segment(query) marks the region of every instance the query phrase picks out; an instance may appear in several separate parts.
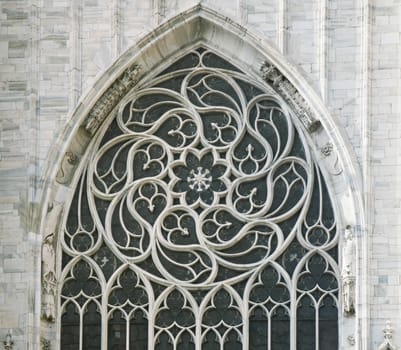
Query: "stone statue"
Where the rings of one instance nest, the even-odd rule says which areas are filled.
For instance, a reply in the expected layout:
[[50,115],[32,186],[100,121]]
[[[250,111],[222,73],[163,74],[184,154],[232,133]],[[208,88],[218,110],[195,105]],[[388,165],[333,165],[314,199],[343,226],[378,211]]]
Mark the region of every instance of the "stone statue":
[[62,203],[55,203],[49,206],[48,214],[46,218],[46,227],[45,229],[41,252],[42,286],[42,309],[41,316],[43,320],[53,322],[55,319],[55,300],[57,288],[57,282],[55,270],[55,250],[54,246],[56,229],[62,207]]
[[348,225],[345,229],[344,233],[343,258],[342,283],[343,306],[343,310],[346,315],[350,315],[355,313],[355,276],[354,272],[355,250],[354,242],[352,233],[351,226]]
[[54,238],[54,234],[49,234],[45,239],[42,246],[42,318],[49,321],[54,321],[55,317],[55,303],[56,285],[55,262],[55,252],[53,244]]
[[344,267],[342,275],[343,285],[343,309],[346,314],[351,315],[349,314],[354,314],[355,310],[355,278],[351,273],[350,266],[348,265]]
[[384,342],[379,346],[378,350],[397,350],[397,347],[393,344],[392,340],[393,336],[393,329],[389,320],[388,321],[387,319],[385,328],[383,329],[384,337]]

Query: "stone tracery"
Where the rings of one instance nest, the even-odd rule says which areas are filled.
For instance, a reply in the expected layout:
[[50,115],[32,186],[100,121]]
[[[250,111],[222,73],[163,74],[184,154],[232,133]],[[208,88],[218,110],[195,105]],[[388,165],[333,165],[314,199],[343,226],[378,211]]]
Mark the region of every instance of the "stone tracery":
[[[97,313],[87,305],[97,305],[99,317],[106,325],[113,317],[126,326],[128,346],[135,337],[132,322],[148,330],[148,339],[142,347],[156,348],[164,343],[174,344],[174,350],[181,343],[190,344],[195,348],[213,348],[213,344],[228,342],[233,349],[253,346],[243,341],[261,325],[267,328],[264,346],[273,342],[272,328],[288,339],[296,339],[297,327],[288,320],[291,313],[297,314],[299,320],[319,324],[319,318],[309,317],[308,308],[331,310],[329,320],[332,327],[337,327],[336,303],[338,296],[336,253],[337,234],[334,215],[320,172],[314,163],[302,135],[295,130],[290,116],[272,93],[267,94],[258,82],[250,84],[247,76],[211,52],[199,49],[182,58],[178,63],[141,88],[120,108],[114,121],[100,132],[95,144],[95,151],[82,176],[71,207],[62,243],[64,284],[61,303],[63,317],[72,319],[74,314]],[[147,290],[149,300],[141,301],[132,294],[110,299],[115,290],[122,286],[125,266],[133,271],[125,278],[132,281],[138,290]],[[96,293],[89,293],[83,285],[68,286],[74,279],[94,283]],[[179,317],[178,308],[199,311],[185,316],[185,323]],[[319,331],[312,330],[309,335],[311,343],[319,341]],[[67,333],[67,320],[62,327],[62,343]],[[110,327],[109,342],[118,341]],[[225,319],[224,313],[232,315],[231,321]],[[296,290],[291,298],[286,291]],[[101,298],[103,294],[108,296],[108,303]],[[85,323],[77,326],[85,330]]]

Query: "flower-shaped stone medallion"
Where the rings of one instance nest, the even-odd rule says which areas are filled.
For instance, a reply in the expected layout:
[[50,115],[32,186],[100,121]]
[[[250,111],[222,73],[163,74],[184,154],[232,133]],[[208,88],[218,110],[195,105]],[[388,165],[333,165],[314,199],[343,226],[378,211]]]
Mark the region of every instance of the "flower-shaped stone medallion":
[[228,183],[228,167],[225,160],[220,158],[217,152],[211,149],[205,149],[201,151],[190,149],[183,152],[179,160],[172,162],[171,167],[172,189],[174,193],[180,194],[180,198],[181,204],[187,205],[194,207],[200,206],[205,207],[219,203],[219,199],[227,193]]

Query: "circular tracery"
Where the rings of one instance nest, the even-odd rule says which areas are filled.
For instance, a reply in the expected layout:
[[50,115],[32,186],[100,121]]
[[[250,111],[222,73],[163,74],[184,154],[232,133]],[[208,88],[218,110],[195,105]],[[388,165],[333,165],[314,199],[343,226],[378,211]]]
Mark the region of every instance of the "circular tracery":
[[[115,118],[97,137],[92,155],[82,176],[71,207],[63,239],[63,268],[69,282],[76,279],[81,257],[85,257],[90,280],[97,281],[112,302],[99,305],[103,322],[112,322],[111,334],[117,322],[138,323],[155,333],[156,344],[170,343],[175,350],[180,342],[207,349],[226,342],[233,348],[242,348],[242,334],[265,336],[264,350],[274,341],[267,336],[277,326],[280,336],[290,338],[298,331],[288,324],[291,307],[299,310],[298,318],[308,320],[311,311],[300,300],[312,300],[317,310],[323,307],[323,298],[337,301],[336,258],[336,225],[329,198],[318,168],[313,161],[304,138],[295,130],[289,113],[272,93],[266,93],[259,84],[212,52],[200,48],[188,54],[154,79],[134,92],[119,109]],[[62,309],[68,319],[71,302],[81,297],[100,303],[98,295],[72,293],[65,282],[62,294]],[[325,302],[333,308],[331,326],[336,327],[336,305]],[[148,292],[147,300],[139,302],[137,290]],[[130,283],[135,293],[121,287]],[[184,323],[180,308],[188,311]],[[291,300],[289,291],[295,288],[295,299]],[[268,325],[269,331],[260,331],[260,325]],[[318,336],[313,331],[310,336],[315,342]],[[199,309],[199,315],[188,312]],[[121,299],[114,297],[118,289]],[[84,306],[79,312],[85,314]]]

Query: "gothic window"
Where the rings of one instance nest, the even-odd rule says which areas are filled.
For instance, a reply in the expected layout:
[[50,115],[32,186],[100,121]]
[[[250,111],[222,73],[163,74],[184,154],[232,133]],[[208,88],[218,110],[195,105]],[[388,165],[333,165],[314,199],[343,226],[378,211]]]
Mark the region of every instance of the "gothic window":
[[61,239],[62,256],[60,301],[61,349],[170,349],[333,350],[338,349],[338,300],[337,231],[335,217],[323,177],[310,151],[302,131],[298,130],[289,110],[275,93],[210,50],[199,48],[182,57],[146,84],[139,85],[123,101],[112,119],[96,134],[70,204]]

